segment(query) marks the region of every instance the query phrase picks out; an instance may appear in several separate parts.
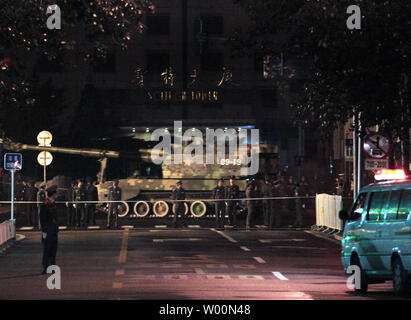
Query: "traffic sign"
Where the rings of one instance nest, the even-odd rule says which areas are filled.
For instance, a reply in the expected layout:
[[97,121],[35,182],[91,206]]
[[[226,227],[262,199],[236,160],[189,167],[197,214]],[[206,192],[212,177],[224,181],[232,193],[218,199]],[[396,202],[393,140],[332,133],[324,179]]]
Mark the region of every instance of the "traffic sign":
[[52,135],[49,131],[42,131],[38,134],[37,139],[37,140],[40,146],[50,146],[52,141],[53,136]]
[[43,166],[47,166],[50,165],[53,159],[53,157],[51,153],[47,151],[43,151],[39,153],[37,159],[38,163]]
[[388,159],[365,159],[365,170],[375,171],[380,169],[384,169],[388,168]]
[[364,151],[368,158],[375,159],[386,159],[391,151],[391,141],[389,137],[385,135],[378,133],[374,133],[367,135],[364,139],[363,147]]
[[22,168],[22,154],[18,153],[6,153],[4,156],[4,169],[7,170],[21,170]]

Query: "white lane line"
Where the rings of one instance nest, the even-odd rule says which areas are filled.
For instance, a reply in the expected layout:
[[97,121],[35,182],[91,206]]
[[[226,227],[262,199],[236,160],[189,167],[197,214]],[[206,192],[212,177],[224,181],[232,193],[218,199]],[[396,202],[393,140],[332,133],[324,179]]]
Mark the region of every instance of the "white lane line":
[[167,228],[167,225],[155,225],[155,228]]
[[237,243],[237,241],[228,235],[223,232],[219,230],[217,230],[214,228],[209,229],[219,234],[225,238],[229,241],[233,243]]
[[241,249],[244,251],[251,251],[248,247],[244,246],[240,246],[240,250]]
[[25,226],[27,227],[22,227],[18,230],[23,231],[28,230],[32,230],[35,228],[33,227]]
[[88,229],[100,229],[100,226],[88,226]]
[[200,225],[188,225],[189,228],[200,228]]
[[124,229],[120,253],[118,261],[121,265],[122,264],[126,263],[127,259],[128,241],[129,233],[129,229]]
[[66,230],[67,228],[67,226],[59,226],[59,230]]
[[132,229],[135,227],[131,225],[124,225],[120,227],[123,229]]
[[266,261],[260,257],[253,257],[257,262],[262,263],[266,263]]
[[167,241],[200,241],[203,239],[197,238],[167,238],[163,239],[152,239],[153,242],[159,243]]
[[305,239],[259,239],[258,241],[261,243],[265,243],[280,242],[303,242],[307,240]]
[[272,272],[274,276],[278,278],[280,280],[282,280],[285,281],[289,279],[287,278],[284,276],[283,276],[281,272]]

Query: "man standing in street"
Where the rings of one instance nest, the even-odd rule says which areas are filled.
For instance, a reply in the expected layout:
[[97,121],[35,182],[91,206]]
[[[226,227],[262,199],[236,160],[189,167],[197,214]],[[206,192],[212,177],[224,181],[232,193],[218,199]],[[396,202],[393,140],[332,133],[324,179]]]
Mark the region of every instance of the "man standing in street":
[[236,207],[238,200],[229,200],[232,199],[239,199],[240,195],[239,187],[235,184],[235,182],[234,177],[231,177],[229,181],[229,185],[226,189],[226,194],[225,198],[227,199],[227,204],[226,208],[229,220],[229,224],[235,228],[237,226],[236,217]]
[[86,220],[87,225],[91,222],[95,225],[96,225],[95,218],[95,211],[96,205],[95,201],[99,200],[98,199],[97,188],[92,184],[92,180],[89,176],[87,179],[86,192],[86,201],[92,201],[91,203],[87,203],[86,206],[86,210],[87,222]]
[[221,179],[217,181],[217,186],[213,189],[212,198],[216,200],[215,203],[216,224],[216,228],[224,228],[225,208],[225,203],[224,199],[226,199],[225,188],[223,185],[223,180]]
[[[264,225],[268,228],[270,224],[271,210],[271,200],[269,199],[264,199],[263,202],[263,211]],[[270,180],[271,179],[267,176],[266,175],[264,183],[262,187],[262,194],[263,198],[268,198],[272,197],[272,186]]]
[[257,185],[255,181],[251,181],[248,185],[246,189],[247,207],[247,212],[248,210],[246,221],[246,230],[249,232],[250,228],[254,227],[255,216],[255,212],[257,207],[257,201],[252,199],[257,198],[259,194]]
[[76,189],[76,185],[75,181],[73,181],[70,186],[67,190],[66,197],[67,203],[66,201],[67,217],[67,227],[74,226],[75,226],[76,223],[75,218],[75,210],[73,201],[75,198]]
[[41,224],[40,213],[41,205],[47,198],[47,191],[46,193],[44,182],[40,187],[39,191],[38,191],[36,196],[37,206],[37,216],[39,227],[40,230],[42,228]]
[[58,243],[58,234],[59,228],[57,222],[57,212],[56,207],[55,200],[57,193],[57,187],[53,186],[47,190],[48,197],[40,206],[40,215],[42,236],[43,252],[42,266],[43,268],[42,274],[46,274],[49,266],[56,264],[56,258]]
[[77,227],[83,226],[83,228],[86,224],[85,217],[86,219],[85,212],[85,205],[84,201],[86,200],[86,195],[85,188],[81,179],[79,179],[78,182],[77,187],[75,191],[75,202],[76,207],[75,208],[77,224]]
[[118,226],[118,215],[119,207],[120,203],[117,201],[121,201],[122,195],[122,191],[120,187],[119,186],[119,179],[114,179],[112,187],[109,188],[108,195],[108,200],[114,202],[109,202],[109,207],[107,219],[107,228],[111,228],[112,227],[117,228]]
[[[173,227],[177,229],[178,219],[178,215],[182,215],[181,216],[183,222],[184,227],[185,225],[185,216],[184,218],[185,209],[184,202],[182,201],[175,201],[174,204],[175,209],[173,221]],[[184,191],[182,181],[178,181],[176,184],[176,188],[173,190],[172,195],[172,200],[185,200],[186,198],[185,189]]]
[[297,183],[294,190],[295,190],[295,194],[294,194],[296,198],[295,201],[295,205],[296,217],[295,221],[293,225],[296,228],[302,228],[303,224],[302,219],[302,202],[300,196],[300,187],[298,183]]

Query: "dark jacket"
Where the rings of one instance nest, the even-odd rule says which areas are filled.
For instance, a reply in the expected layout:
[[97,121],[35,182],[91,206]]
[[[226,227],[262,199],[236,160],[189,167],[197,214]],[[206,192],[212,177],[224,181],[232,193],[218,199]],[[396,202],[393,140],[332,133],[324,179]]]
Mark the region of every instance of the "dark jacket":
[[232,185],[226,187],[226,193],[225,198],[228,199],[239,199],[240,195],[239,187],[235,184],[234,185],[230,186]]
[[179,188],[175,188],[172,193],[172,199],[175,200],[185,200],[186,196],[185,191],[183,188],[177,189]]
[[225,199],[226,192],[225,191],[225,187],[223,186],[221,187],[217,186],[213,189],[212,198],[215,199]]
[[108,200],[111,201],[120,201],[122,196],[122,192],[121,188],[117,186],[117,187],[112,186],[112,187],[109,188],[108,196]]
[[50,236],[57,235],[58,231],[59,231],[57,221],[57,215],[56,204],[52,203],[47,200],[40,206],[40,219],[42,231],[43,232],[47,233],[48,238]]
[[94,185],[90,184],[89,183],[86,187],[86,200],[89,201],[97,201],[98,199],[97,189]]

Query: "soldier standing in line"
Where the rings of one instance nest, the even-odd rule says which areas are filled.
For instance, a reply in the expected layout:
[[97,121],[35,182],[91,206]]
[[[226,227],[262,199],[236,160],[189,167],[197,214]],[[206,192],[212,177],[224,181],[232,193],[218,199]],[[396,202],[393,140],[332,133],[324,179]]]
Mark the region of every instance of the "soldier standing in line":
[[259,194],[257,185],[254,180],[248,184],[248,185],[246,189],[246,198],[248,198],[247,203],[247,212],[248,210],[246,221],[246,230],[249,231],[254,225],[255,216],[255,212],[257,207],[257,203],[256,200],[252,200],[253,198],[257,198]]
[[[263,209],[264,225],[269,228],[271,213],[271,200],[267,199],[268,200],[264,199],[263,202]],[[267,176],[262,187],[262,194],[263,198],[270,198],[272,195],[272,186],[270,180],[271,179]]]
[[224,199],[226,199],[226,194],[225,188],[223,184],[223,180],[221,179],[217,181],[217,186],[213,189],[212,198],[218,200],[215,203],[216,224],[216,228],[224,228],[225,208],[225,203]]
[[[269,224],[269,228],[272,229],[273,228],[275,224],[276,216],[278,214],[279,208],[279,200],[277,199],[271,199],[269,203],[270,203],[270,211]],[[279,181],[274,177],[273,177],[270,184],[271,188],[271,197],[278,197],[278,192],[277,188],[278,184]]]
[[45,189],[45,185],[43,183],[40,187],[39,191],[38,191],[36,196],[37,206],[37,217],[40,230],[42,228],[41,223],[41,217],[40,213],[41,205],[47,198],[47,193]]
[[118,227],[118,217],[119,205],[121,205],[117,201],[121,201],[122,195],[122,191],[120,187],[119,186],[119,179],[114,179],[112,187],[109,188],[108,195],[108,200],[110,201],[114,201],[116,202],[110,202],[109,205],[108,213],[107,218],[107,228],[111,228],[113,225],[115,229],[116,228]]
[[86,200],[86,195],[85,190],[82,179],[79,179],[75,193],[75,210],[77,223],[77,227],[84,226],[85,226],[85,205],[84,201]]
[[96,205],[95,201],[99,200],[98,199],[97,189],[92,183],[92,181],[90,177],[87,178],[86,193],[86,201],[94,201],[91,203],[87,203],[86,211],[87,221],[86,220],[87,225],[91,222],[95,225],[96,225],[95,218],[95,213]]
[[[22,182],[22,187],[19,191],[16,198],[17,198],[18,201],[27,201],[27,190],[28,188],[27,183],[24,179]],[[29,227],[31,224],[30,218],[28,214],[28,208],[25,203],[22,203],[22,204],[18,206],[18,211],[22,214],[26,216],[26,222]]]
[[239,187],[235,184],[235,182],[234,177],[231,177],[229,181],[229,185],[226,189],[226,194],[225,198],[228,199],[226,208],[228,215],[229,220],[229,224],[235,228],[237,226],[236,217],[236,206],[238,202],[238,200],[228,200],[231,199],[239,199],[240,195]]
[[70,186],[67,190],[66,196],[67,202],[66,201],[67,213],[67,226],[75,226],[76,223],[75,218],[75,210],[73,201],[75,198],[76,189],[76,185],[75,181],[73,181]]
[[[180,213],[183,222],[183,226],[185,226],[185,220],[184,216],[185,210],[185,206],[183,201],[177,201],[173,203],[175,204],[175,206],[173,222],[173,228],[177,228],[178,220],[178,216]],[[186,196],[185,191],[183,187],[182,181],[178,181],[176,184],[176,188],[172,191],[172,200],[185,200]]]
[[52,265],[56,265],[56,258],[58,243],[58,232],[59,230],[57,222],[57,211],[56,207],[55,200],[57,193],[57,187],[53,186],[47,190],[48,197],[40,206],[40,215],[42,235],[43,253],[42,265],[43,269],[42,274],[47,274],[47,268]]

